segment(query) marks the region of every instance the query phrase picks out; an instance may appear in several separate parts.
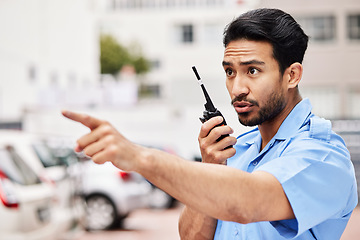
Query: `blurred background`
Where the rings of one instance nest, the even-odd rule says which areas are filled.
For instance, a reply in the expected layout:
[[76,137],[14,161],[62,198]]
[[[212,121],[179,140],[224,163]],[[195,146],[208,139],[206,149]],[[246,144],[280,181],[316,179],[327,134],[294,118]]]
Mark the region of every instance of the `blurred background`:
[[[110,232],[108,238],[96,235],[103,230],[122,227],[159,229],[159,225],[172,229],[168,234],[156,235],[154,239],[177,239],[177,218],[182,205],[138,175],[120,171],[107,164],[94,167],[86,157],[74,154],[72,150],[75,139],[86,133],[87,129],[62,117],[60,111],[66,109],[84,112],[109,121],[131,140],[142,145],[158,148],[194,161],[199,159],[197,136],[201,124],[197,117],[202,115],[204,99],[191,68],[195,65],[211,97],[237,135],[249,130],[239,124],[224,84],[225,78],[221,64],[223,54],[222,35],[225,26],[242,12],[259,7],[280,8],[294,16],[311,39],[304,61],[304,73],[300,88],[302,96],[311,99],[314,113],[331,120],[335,130],[343,136],[350,150],[356,170],[360,172],[360,144],[360,80],[358,60],[360,56],[360,2],[356,0],[291,1],[287,0],[29,0],[0,0],[0,130],[0,239],[78,239],[95,235],[94,239],[111,239],[125,233],[123,239],[153,239],[135,231]],[[164,223],[156,225],[156,217]]]

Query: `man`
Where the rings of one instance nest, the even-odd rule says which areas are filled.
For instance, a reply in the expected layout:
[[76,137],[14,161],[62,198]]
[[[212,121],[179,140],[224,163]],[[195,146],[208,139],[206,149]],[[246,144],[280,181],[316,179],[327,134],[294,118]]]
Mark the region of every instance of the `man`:
[[[218,141],[221,135],[232,134],[232,129],[228,126],[214,127],[223,121],[221,117],[212,118],[203,124],[199,136],[199,142],[203,163],[190,162],[154,149],[145,148],[129,142],[107,122],[82,114],[64,111],[65,116],[83,124],[91,129],[90,133],[80,138],[75,150],[82,151],[99,164],[109,160],[116,166],[127,171],[136,171],[186,205],[179,220],[179,231],[182,239],[339,239],[357,202],[356,182],[349,154],[342,139],[332,131],[330,122],[315,116],[311,112],[309,100],[302,100],[298,87],[302,74],[302,62],[308,39],[300,27],[290,15],[275,9],[259,9],[243,14],[226,28],[224,39],[225,49],[223,63],[226,76],[226,85],[240,122],[245,125],[259,127],[236,138],[230,136]],[[234,144],[233,148],[226,147]]]

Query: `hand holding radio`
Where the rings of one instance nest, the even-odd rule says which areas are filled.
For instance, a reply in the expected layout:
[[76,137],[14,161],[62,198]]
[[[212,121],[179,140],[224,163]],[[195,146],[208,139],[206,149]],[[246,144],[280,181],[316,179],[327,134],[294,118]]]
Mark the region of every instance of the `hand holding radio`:
[[[192,68],[196,76],[204,94],[206,102],[204,105],[205,106],[205,110],[203,113],[203,117],[200,118],[200,121],[203,123],[211,118],[216,116],[220,116],[223,117],[223,116],[219,110],[215,108],[214,104],[212,102],[210,97],[205,88],[204,84],[203,84],[199,75],[197,71],[195,66],[192,67]],[[224,119],[222,123],[219,125],[227,125],[225,119]]]
[[[211,100],[209,95],[206,90],[196,69],[194,65],[192,68],[196,76],[204,94],[206,102],[204,105],[205,106],[205,110],[202,117],[200,117],[200,122],[204,123],[208,121],[207,126],[203,126],[201,132],[199,136],[200,147],[202,151],[202,155],[206,154],[210,158],[215,160],[211,162],[221,163],[225,162],[227,158],[229,158],[236,153],[233,151],[225,153],[220,153],[220,151],[232,148],[232,145],[236,143],[236,138],[232,137],[227,140],[229,141],[218,143],[220,144],[215,144],[216,146],[209,147],[210,143],[205,143],[201,144],[201,140],[209,135],[215,128],[227,125],[225,120],[223,116],[219,110],[215,107]],[[228,135],[232,133],[232,128],[226,127],[228,128],[220,128],[215,131],[222,131],[222,135],[216,139],[216,142],[220,142],[223,139],[230,136]],[[210,123],[211,129],[207,129]],[[222,118],[212,119],[219,116]],[[204,151],[206,147],[208,150]],[[213,141],[215,142],[215,138]],[[211,141],[212,140],[206,140]]]

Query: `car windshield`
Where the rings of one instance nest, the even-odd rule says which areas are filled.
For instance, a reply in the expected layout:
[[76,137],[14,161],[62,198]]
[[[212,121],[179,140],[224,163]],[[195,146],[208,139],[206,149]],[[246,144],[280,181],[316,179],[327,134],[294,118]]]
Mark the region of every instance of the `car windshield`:
[[4,148],[0,148],[0,170],[4,173],[5,173],[8,178],[13,181],[23,185],[30,185],[37,184],[41,182],[34,171],[28,166],[16,152],[13,147],[7,146],[9,147]]
[[51,151],[44,143],[40,142],[36,143],[35,142],[32,146],[36,153],[39,158],[44,166],[45,167],[51,167],[55,166],[64,165],[64,163],[58,158],[53,155]]

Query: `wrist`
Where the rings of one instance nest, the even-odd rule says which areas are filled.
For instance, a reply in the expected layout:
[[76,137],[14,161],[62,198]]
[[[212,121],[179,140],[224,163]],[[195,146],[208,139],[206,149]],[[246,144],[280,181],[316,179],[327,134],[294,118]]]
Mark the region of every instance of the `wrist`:
[[154,168],[154,149],[149,148],[141,146],[138,146],[136,157],[135,171],[143,175],[150,170]]

